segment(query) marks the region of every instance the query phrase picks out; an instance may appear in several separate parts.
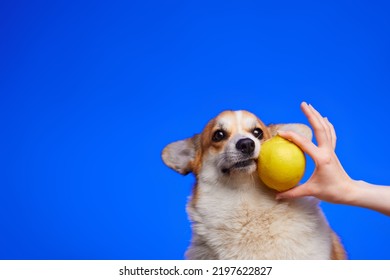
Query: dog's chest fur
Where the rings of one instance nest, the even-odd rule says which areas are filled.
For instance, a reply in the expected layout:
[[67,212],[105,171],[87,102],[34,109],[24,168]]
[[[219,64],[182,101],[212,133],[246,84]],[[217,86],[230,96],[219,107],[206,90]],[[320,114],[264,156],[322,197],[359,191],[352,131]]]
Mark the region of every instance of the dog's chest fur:
[[242,182],[238,180],[225,184],[218,183],[214,184],[200,180],[197,186],[197,194],[188,202],[187,211],[192,222],[193,236],[192,243],[186,254],[188,259],[329,259],[331,254],[331,232],[323,215],[317,205],[318,201],[311,198],[303,198],[283,203],[275,201],[274,194],[262,186],[258,179],[254,178]]

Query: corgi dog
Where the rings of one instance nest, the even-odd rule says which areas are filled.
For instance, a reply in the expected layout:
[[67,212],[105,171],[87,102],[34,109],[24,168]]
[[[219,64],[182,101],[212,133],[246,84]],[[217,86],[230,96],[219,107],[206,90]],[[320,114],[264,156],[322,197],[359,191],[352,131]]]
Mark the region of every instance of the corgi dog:
[[303,124],[280,124],[266,126],[258,117],[247,111],[224,111],[209,122],[201,133],[189,138],[168,144],[162,151],[163,162],[169,167],[183,175],[194,173],[196,181],[187,205],[187,212],[191,222],[192,234],[191,244],[186,252],[186,258],[203,260],[216,259],[226,260],[235,259],[260,259],[285,260],[290,259],[303,260],[346,259],[346,253],[338,237],[330,227],[319,206],[319,201],[312,197],[306,197],[280,201],[275,200],[276,191],[266,187],[259,178],[257,171],[257,161],[262,144],[282,130],[291,130],[312,139],[311,129]]

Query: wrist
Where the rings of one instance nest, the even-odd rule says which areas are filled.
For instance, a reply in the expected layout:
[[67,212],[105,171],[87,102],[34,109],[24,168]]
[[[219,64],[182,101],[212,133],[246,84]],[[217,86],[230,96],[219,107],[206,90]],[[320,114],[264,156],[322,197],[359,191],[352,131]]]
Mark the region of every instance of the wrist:
[[390,187],[386,186],[374,185],[361,180],[351,180],[347,187],[348,191],[344,197],[346,198],[345,204],[362,207],[377,211],[389,216],[390,216],[390,208],[389,204],[390,198]]
[[350,179],[347,184],[347,191],[346,200],[345,204],[354,205],[360,205],[364,191],[367,185],[366,181],[360,180],[356,180]]
[[361,190],[361,186],[364,182],[360,180],[354,180],[350,178],[348,178],[345,183],[344,186],[345,193],[344,198],[343,204],[352,205],[356,205],[358,202]]

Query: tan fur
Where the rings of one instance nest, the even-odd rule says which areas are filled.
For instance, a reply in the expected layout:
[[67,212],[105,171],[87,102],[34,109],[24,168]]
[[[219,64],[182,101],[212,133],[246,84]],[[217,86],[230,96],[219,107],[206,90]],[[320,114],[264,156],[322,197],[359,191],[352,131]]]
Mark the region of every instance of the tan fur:
[[347,259],[347,256],[344,248],[340,241],[340,239],[336,234],[335,232],[332,232],[332,250],[331,259],[334,260],[343,260]]

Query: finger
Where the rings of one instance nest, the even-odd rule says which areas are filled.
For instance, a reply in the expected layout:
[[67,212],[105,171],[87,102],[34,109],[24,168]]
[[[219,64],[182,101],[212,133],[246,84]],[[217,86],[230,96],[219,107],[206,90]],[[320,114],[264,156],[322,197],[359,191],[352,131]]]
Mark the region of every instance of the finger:
[[317,140],[319,146],[328,145],[329,145],[329,138],[326,129],[326,124],[322,116],[312,105],[308,105],[307,112],[310,117],[309,121],[311,124],[313,128],[315,136]]
[[331,136],[332,140],[332,146],[334,150],[336,147],[337,137],[333,124],[326,118],[326,121],[330,129]]
[[310,104],[309,107],[310,109],[317,118],[321,124],[323,128],[327,129],[326,128],[327,124],[326,126],[325,118]]
[[324,120],[326,133],[327,133],[328,143],[327,143],[329,147],[333,148],[333,138],[331,126],[329,122],[327,117],[324,117],[323,120]]
[[313,144],[315,143],[312,142],[307,138],[303,136],[292,131],[278,131],[278,135],[292,142],[297,145],[306,153],[315,160],[318,154],[318,147]]
[[309,106],[308,104],[309,108],[312,112],[323,125],[326,123],[323,120],[324,117],[320,114],[318,110],[314,108],[314,105],[313,107],[310,103]]
[[311,195],[310,189],[304,184],[299,186],[298,186],[291,189],[287,191],[278,193],[276,196],[277,201],[278,200],[285,199],[291,199],[300,197],[307,196]]
[[317,112],[316,114],[314,108],[306,103],[302,103],[301,108],[308,120],[313,129],[315,137],[316,137],[318,145],[320,146],[327,143],[328,139],[324,127],[322,117],[323,116],[319,117]]

